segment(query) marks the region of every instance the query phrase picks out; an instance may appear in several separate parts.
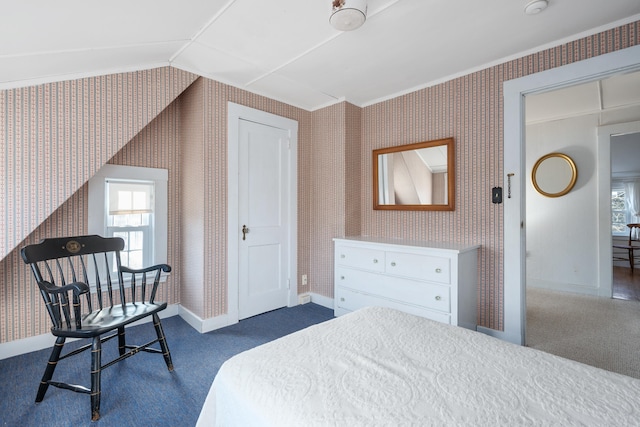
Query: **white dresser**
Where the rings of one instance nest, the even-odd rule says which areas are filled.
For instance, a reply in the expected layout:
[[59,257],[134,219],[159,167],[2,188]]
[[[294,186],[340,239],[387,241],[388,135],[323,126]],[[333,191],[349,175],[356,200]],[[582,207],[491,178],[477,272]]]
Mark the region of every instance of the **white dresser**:
[[452,244],[359,237],[335,238],[334,314],[339,316],[363,307],[372,305],[390,307],[438,321],[475,330],[477,323],[477,270],[478,246],[465,246]]

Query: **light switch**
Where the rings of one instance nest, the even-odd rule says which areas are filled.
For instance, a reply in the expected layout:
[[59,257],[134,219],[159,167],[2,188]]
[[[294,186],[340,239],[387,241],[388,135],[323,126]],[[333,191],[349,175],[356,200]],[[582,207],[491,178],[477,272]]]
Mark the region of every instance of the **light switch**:
[[492,189],[492,203],[497,204],[503,203],[502,202],[502,187],[495,187],[493,188]]

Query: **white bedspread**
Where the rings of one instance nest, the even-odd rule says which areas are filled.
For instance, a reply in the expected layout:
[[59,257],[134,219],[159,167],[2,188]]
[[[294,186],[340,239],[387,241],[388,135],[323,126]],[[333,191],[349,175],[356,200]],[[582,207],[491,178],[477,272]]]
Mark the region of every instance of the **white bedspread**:
[[198,420],[198,426],[317,426],[448,425],[489,426],[502,425],[561,426],[580,425],[619,426],[640,425],[640,380],[613,373],[524,347],[513,345],[477,332],[442,324],[401,312],[384,308],[367,308],[300,331],[235,356],[223,364],[215,379]]

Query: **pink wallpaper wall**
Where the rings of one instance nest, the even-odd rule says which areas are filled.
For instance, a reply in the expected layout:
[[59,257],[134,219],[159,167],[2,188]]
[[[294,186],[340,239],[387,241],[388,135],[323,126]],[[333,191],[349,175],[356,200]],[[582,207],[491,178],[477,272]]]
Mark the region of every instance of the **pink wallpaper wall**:
[[[85,184],[30,234],[6,257],[0,261],[0,343],[47,333],[51,325],[45,311],[41,296],[29,270],[20,257],[19,250],[24,245],[37,242],[44,238],[69,235],[81,235],[87,233],[87,218],[88,184]],[[180,228],[179,199],[177,165],[179,154],[178,136],[179,124],[177,120],[179,111],[176,103],[170,105],[111,159],[108,163],[123,165],[164,168],[169,170],[168,194],[168,263],[174,266],[179,258]],[[175,303],[179,302],[181,269],[174,269],[166,285],[161,287],[157,299]]]
[[0,216],[0,260],[4,257],[89,179],[93,174],[195,80],[196,76],[171,68],[161,68],[151,70],[48,84],[0,92],[0,159],[0,212],[7,213]]
[[204,276],[205,257],[204,240],[204,232],[205,200],[204,183],[208,167],[204,162],[204,107],[202,93],[206,81],[202,78],[197,80],[178,98],[181,106],[181,127],[180,131],[181,149],[180,163],[181,167],[181,226],[183,242],[179,268],[182,272],[181,293],[180,303],[199,316],[204,317],[203,283],[211,280]]
[[333,238],[360,234],[362,209],[361,193],[367,189],[362,186],[361,158],[363,154],[361,147],[362,109],[345,102],[318,110],[312,113],[312,162],[304,178],[308,183],[311,196],[304,210],[311,213],[309,235],[309,251],[310,261],[307,270],[300,270],[299,274],[309,274],[309,289],[305,289],[324,296],[333,297]]
[[[36,242],[45,237],[86,233],[87,180],[105,163],[116,155],[113,161],[121,164],[172,168],[171,163],[177,160],[175,107],[166,108],[197,76],[167,67],[159,69],[41,85],[20,89],[0,91],[0,213],[0,230],[0,343],[47,332],[49,327],[42,315],[41,300],[34,283],[19,255],[19,249],[26,244]],[[173,204],[170,208],[170,235],[169,260],[176,256],[180,236],[173,232],[177,216]],[[176,188],[176,175],[169,173],[169,189]],[[166,297],[177,303],[177,290],[170,290]]]

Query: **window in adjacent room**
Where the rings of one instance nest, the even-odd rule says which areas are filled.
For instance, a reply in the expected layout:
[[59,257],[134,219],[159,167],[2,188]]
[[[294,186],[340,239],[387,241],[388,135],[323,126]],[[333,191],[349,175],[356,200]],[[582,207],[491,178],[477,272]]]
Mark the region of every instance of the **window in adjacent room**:
[[88,230],[90,234],[96,234],[108,237],[122,237],[126,245],[121,253],[121,264],[135,269],[167,262],[167,188],[168,172],[164,169],[110,165],[104,165],[89,182],[89,218]]
[[614,185],[612,189],[611,198],[612,220],[612,235],[624,235],[629,232],[626,226],[628,222],[628,213],[625,201],[625,191],[624,187],[622,184],[618,185]]

